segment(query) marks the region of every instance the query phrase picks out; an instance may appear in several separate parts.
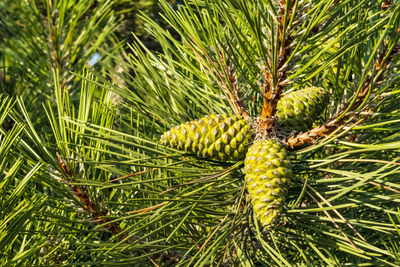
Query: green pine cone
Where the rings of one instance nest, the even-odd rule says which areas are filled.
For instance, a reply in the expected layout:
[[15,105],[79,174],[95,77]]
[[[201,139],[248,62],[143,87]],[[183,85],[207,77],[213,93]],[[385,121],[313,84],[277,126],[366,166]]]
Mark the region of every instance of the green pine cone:
[[285,148],[277,142],[273,140],[265,140],[261,141],[256,141],[249,149],[246,156],[244,172],[247,185],[247,189],[250,195],[254,212],[264,227],[269,227],[275,225],[279,220],[282,213],[291,179],[292,175],[291,165]]
[[277,108],[277,116],[279,123],[281,123],[286,130],[293,131],[306,131],[312,128],[314,121],[318,119],[325,108],[329,99],[328,92],[322,88],[316,87],[311,87],[296,91],[295,91],[284,96],[282,98],[278,103]]
[[235,115],[229,116],[225,114],[223,115],[209,115],[201,119],[189,122],[175,127],[163,134],[160,140],[164,145],[191,153],[195,153],[200,157],[208,158],[226,161],[236,161],[244,158],[249,145],[253,138],[253,130],[249,122],[240,115]]

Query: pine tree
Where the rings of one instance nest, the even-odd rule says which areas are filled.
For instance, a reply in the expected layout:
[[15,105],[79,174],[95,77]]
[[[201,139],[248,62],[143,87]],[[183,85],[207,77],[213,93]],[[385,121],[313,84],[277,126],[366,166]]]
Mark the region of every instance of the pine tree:
[[[47,64],[52,61],[51,53],[38,57],[40,70],[47,65],[46,73],[30,69],[15,71],[6,64],[2,69],[23,81],[34,75],[46,77],[48,85],[39,87],[37,93],[46,91],[48,102],[27,93],[13,93],[14,98],[3,95],[0,101],[0,204],[0,265],[56,265],[209,266],[343,266],[347,265],[396,266],[400,265],[399,158],[400,141],[398,136],[400,77],[400,5],[399,1],[307,0],[194,0],[172,5],[165,1],[160,1],[162,23],[142,14],[146,31],[160,46],[152,51],[136,35],[128,50],[113,43],[107,24],[97,28],[106,48],[95,50],[108,59],[96,68],[85,68],[90,55],[71,71]],[[246,157],[216,157],[196,152],[205,147],[223,153],[231,153],[229,149],[221,152],[215,143],[236,126],[228,118],[242,118],[252,130],[251,143]],[[293,96],[288,110],[303,111],[307,127],[292,129],[285,126],[278,115],[278,108],[289,95]],[[310,104],[298,103],[300,89],[320,87],[328,93],[326,97],[309,94]],[[118,6],[107,1],[86,1],[80,11],[86,10],[109,7],[111,19]],[[193,150],[183,149],[188,141],[187,131],[192,143],[204,132],[215,139]],[[72,18],[75,11],[66,1],[49,1],[55,6],[63,7],[58,12]],[[36,32],[25,33],[30,46],[36,49],[42,47]],[[21,48],[18,62],[25,67],[33,50]],[[184,145],[174,146],[164,140],[170,130]],[[232,147],[242,140],[233,129],[231,138],[224,145]],[[260,214],[258,205],[275,205],[274,209],[262,208],[276,213]],[[82,47],[92,47],[96,40],[86,37]],[[263,182],[275,192],[256,189]],[[51,5],[46,6],[48,22],[52,22]],[[69,32],[68,27],[59,27],[60,37]],[[42,105],[31,111],[33,99]],[[204,120],[211,126],[202,132]],[[16,92],[12,85],[6,85],[9,91]]]

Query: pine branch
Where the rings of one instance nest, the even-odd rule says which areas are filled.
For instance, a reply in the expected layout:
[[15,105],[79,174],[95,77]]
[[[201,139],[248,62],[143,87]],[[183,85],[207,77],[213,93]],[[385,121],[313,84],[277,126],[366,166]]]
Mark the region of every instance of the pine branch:
[[[48,141],[36,133],[25,112],[18,112],[27,117],[25,142],[35,144],[16,152],[57,170],[57,177],[62,177],[73,192],[69,193],[52,178],[39,177],[37,191],[52,200],[45,203],[46,212],[38,220],[46,219],[63,246],[58,249],[66,254],[69,259],[53,258],[48,264],[106,264],[122,265],[144,261],[155,266],[228,264],[235,265],[340,265],[358,264],[381,265],[393,261],[390,249],[381,245],[389,240],[398,241],[393,235],[397,226],[389,224],[386,213],[394,214],[399,190],[397,157],[398,143],[397,126],[387,127],[396,141],[384,147],[370,148],[362,143],[342,142],[325,146],[333,138],[342,137],[352,129],[372,116],[371,111],[391,101],[380,102],[383,96],[381,85],[387,82],[397,67],[387,63],[390,45],[380,54],[381,41],[373,41],[373,36],[385,36],[387,17],[373,1],[360,2],[359,7],[352,7],[353,1],[340,1],[340,5],[329,10],[329,5],[339,3],[333,0],[306,1],[280,1],[281,6],[276,6],[277,1],[184,1],[182,10],[171,10],[165,17],[181,36],[175,41],[168,31],[153,22],[154,32],[162,47],[162,55],[136,47],[126,61],[126,79],[114,83],[126,88],[121,97],[129,96],[130,103],[116,116],[109,108],[104,96],[96,96],[97,86],[81,92],[79,107],[70,102],[68,90],[56,89],[57,112],[46,108],[53,132]],[[307,179],[303,187],[297,183],[287,192],[288,222],[267,232],[263,231],[253,213],[241,172],[237,170],[244,162],[226,165],[211,161],[205,161],[166,150],[153,138],[162,130],[184,117],[198,117],[206,112],[223,112],[230,108],[237,113],[255,114],[266,100],[261,93],[270,93],[269,103],[264,111],[265,118],[273,120],[276,101],[289,82],[306,78],[293,87],[319,83],[325,76],[324,66],[332,66],[334,59],[361,61],[349,65],[349,72],[364,70],[349,104],[343,107],[324,124],[314,129],[313,136],[303,133],[302,141],[326,137],[317,144],[324,148],[310,155],[299,155],[292,162],[296,176]],[[325,51],[317,46],[331,37],[330,45],[339,42],[344,47],[324,61]],[[80,220],[75,207],[68,204],[71,199],[81,206],[92,224]],[[46,227],[35,221],[37,228],[29,231],[46,239]],[[259,67],[260,57],[264,62],[265,88],[259,88],[260,74]],[[110,84],[96,79],[93,83],[108,91]],[[383,160],[367,160],[368,153],[379,153]],[[338,99],[345,95],[339,86],[331,90]],[[390,96],[396,106],[398,90],[394,87]],[[391,115],[397,119],[399,107],[390,108]],[[368,15],[367,26],[361,24],[362,13]],[[367,128],[366,132],[374,137],[364,142],[375,141],[375,133]],[[321,54],[322,66],[314,67],[314,63]],[[366,54],[370,55],[367,67],[362,68]],[[57,150],[67,160],[53,157]],[[353,38],[352,34],[360,29],[364,34]],[[299,207],[305,193],[308,199]],[[84,76],[85,82],[96,78]],[[275,123],[270,120],[271,134]],[[293,79],[286,68],[294,72]],[[335,39],[336,32],[344,33]],[[248,106],[244,109],[241,97]],[[364,43],[371,36],[372,42]]]

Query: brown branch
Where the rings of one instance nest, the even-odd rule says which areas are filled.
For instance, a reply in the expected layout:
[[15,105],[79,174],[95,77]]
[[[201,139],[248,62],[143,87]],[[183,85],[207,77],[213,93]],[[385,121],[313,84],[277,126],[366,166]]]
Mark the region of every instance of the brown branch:
[[[129,236],[129,234],[123,232],[119,225],[118,225],[110,219],[106,217],[107,213],[107,209],[101,209],[92,202],[86,189],[84,186],[76,185],[77,182],[74,178],[74,176],[70,168],[62,157],[57,153],[57,160],[65,174],[75,198],[81,203],[87,213],[91,214],[93,218],[93,221],[109,230],[114,234],[113,238],[117,237],[121,241],[131,243],[140,239],[136,236]],[[162,207],[169,203],[168,202],[164,202],[154,206],[134,211],[127,212],[127,214],[142,214]],[[182,256],[175,253],[168,253],[161,256],[162,261],[178,262]],[[158,266],[156,262],[149,256],[148,257],[149,261],[155,266]],[[118,180],[140,174],[140,172],[132,175],[128,175],[120,178],[116,180]],[[149,250],[143,249],[142,254],[147,254]],[[158,168],[154,168],[148,171],[152,171]],[[144,243],[143,241],[139,241],[140,243]]]
[[60,42],[59,38],[56,34],[56,30],[57,24],[59,17],[58,9],[54,9],[53,5],[51,0],[48,0],[48,5],[50,13],[50,20],[48,17],[47,10],[43,10],[41,14],[43,26],[47,27],[48,33],[47,40],[48,38],[48,55],[50,58],[51,68],[55,70],[62,76],[60,80],[60,87],[63,93],[67,88],[67,84],[73,77],[67,77],[69,73],[64,70],[67,68],[67,63],[63,62],[63,52],[62,46],[60,49]]
[[286,145],[291,148],[295,148],[295,147],[304,145],[310,143],[327,134],[334,131],[337,127],[337,125],[333,125],[329,126],[329,124],[325,124],[321,126],[319,126],[307,132],[299,134],[299,135],[292,137],[289,138],[285,140]]
[[[345,127],[347,123],[344,122],[340,124],[335,122],[333,119],[333,122],[329,122],[321,126],[319,126],[307,132],[298,135],[294,137],[291,137],[285,140],[286,145],[292,149],[299,146],[311,143],[320,138],[326,136],[326,140],[332,136]],[[366,119],[367,118],[362,118],[350,126],[338,136],[345,134],[354,127]]]
[[[238,86],[238,82],[236,78],[236,73],[234,72],[231,60],[226,58],[222,50],[220,44],[219,46],[219,55],[224,68],[224,73],[228,80],[228,83],[224,82],[224,86],[223,88],[225,92],[230,98],[231,105],[235,107],[236,110],[246,118],[250,117],[247,112],[242,99],[241,99]],[[220,74],[220,78],[224,76]]]
[[[281,15],[279,19],[277,50],[277,73],[273,74],[270,70],[263,69],[264,82],[263,87],[263,104],[259,121],[259,133],[262,135],[270,135],[274,129],[275,124],[275,120],[274,116],[276,112],[277,104],[281,97],[283,90],[283,86],[282,82],[286,79],[288,70],[284,68],[289,54],[290,54],[292,38],[287,33],[284,37],[283,26],[285,23],[285,16],[286,0],[280,0],[280,11]],[[291,1],[290,9],[288,13],[288,19],[292,16],[295,1]],[[273,78],[274,74],[275,81]]]
[[383,1],[381,5],[381,7],[384,11],[385,10],[390,7],[393,3],[393,1],[391,0],[385,0],[387,1]]
[[[371,90],[373,90],[373,85],[383,81],[384,77],[383,72],[388,66],[395,55],[400,52],[400,46],[395,46],[387,57],[385,57],[387,50],[387,45],[384,44],[382,51],[377,57],[375,65],[375,72],[379,73],[374,77],[369,76],[364,83],[349,111],[346,106],[326,123],[322,125],[318,126],[307,132],[301,133],[296,136],[287,138],[285,141],[286,145],[292,149],[307,144],[315,142],[319,138],[326,136],[335,132],[346,126],[349,122],[350,115],[354,116],[353,112],[362,107],[363,103],[366,103],[366,98],[370,96]],[[370,112],[378,108],[382,102],[382,101],[373,107],[369,107]],[[361,113],[361,109],[358,113]]]
[[[106,210],[98,207],[92,202],[87,191],[85,187],[74,184],[78,182],[74,178],[74,176],[69,167],[63,158],[57,153],[58,162],[66,175],[69,183],[76,199],[81,203],[85,211],[92,215],[95,222],[104,226],[115,235],[119,235],[122,231],[120,227],[109,219],[104,217],[108,214]],[[125,234],[119,237],[122,239],[127,237]]]

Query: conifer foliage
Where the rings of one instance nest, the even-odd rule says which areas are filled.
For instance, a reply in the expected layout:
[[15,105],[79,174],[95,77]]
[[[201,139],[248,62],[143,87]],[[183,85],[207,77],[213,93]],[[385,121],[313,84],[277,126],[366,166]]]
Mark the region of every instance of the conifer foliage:
[[[160,17],[155,20],[144,14],[140,16],[147,33],[158,46],[154,51],[136,34],[128,44],[111,34],[129,25],[120,14],[135,9],[123,1],[80,1],[75,6],[66,1],[31,1],[11,5],[7,8],[31,13],[33,22],[21,32],[12,21],[13,14],[5,11],[0,20],[0,47],[5,59],[1,65],[0,134],[0,265],[95,265],[177,266],[398,266],[400,262],[400,168],[398,124],[400,117],[400,2],[385,0],[225,0],[159,1]],[[96,51],[102,59],[94,66],[87,64]],[[20,81],[29,81],[22,94],[16,91],[25,85]],[[27,88],[36,88],[33,95],[27,94]],[[47,25],[44,32],[33,31]],[[45,100],[34,95],[46,94]],[[32,103],[41,103],[32,109]]]

